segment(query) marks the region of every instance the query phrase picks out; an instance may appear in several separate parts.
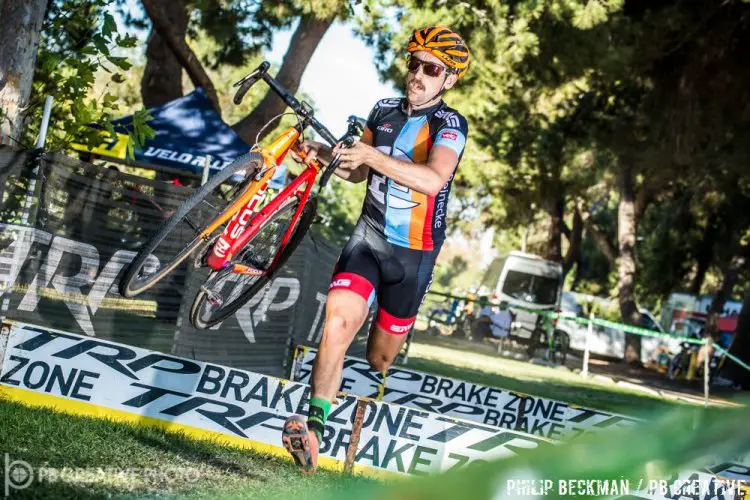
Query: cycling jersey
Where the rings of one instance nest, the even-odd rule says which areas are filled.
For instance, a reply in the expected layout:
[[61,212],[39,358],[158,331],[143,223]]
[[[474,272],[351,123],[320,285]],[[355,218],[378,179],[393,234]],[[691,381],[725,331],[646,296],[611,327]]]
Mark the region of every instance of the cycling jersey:
[[[368,179],[368,187],[361,218],[390,243],[417,250],[431,250],[445,239],[447,205],[453,174],[437,196],[429,196],[401,185],[370,168]],[[460,162],[464,150],[468,128],[465,118],[442,101],[431,107],[406,113],[407,99],[386,99],[379,101],[369,115],[367,127],[372,134],[372,145],[380,151],[397,159],[415,163],[426,164],[433,146],[445,146],[455,151]]]

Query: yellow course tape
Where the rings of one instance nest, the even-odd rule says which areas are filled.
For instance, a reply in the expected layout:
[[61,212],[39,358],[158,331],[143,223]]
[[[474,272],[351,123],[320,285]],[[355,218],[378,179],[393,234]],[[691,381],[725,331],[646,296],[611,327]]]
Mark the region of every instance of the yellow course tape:
[[[168,432],[181,433],[192,438],[200,440],[209,440],[225,446],[232,446],[251,450],[291,460],[287,452],[280,446],[274,446],[261,442],[177,423],[104,407],[86,402],[76,401],[24,389],[6,386],[0,386],[0,399],[20,403],[30,407],[49,408],[55,411],[76,415],[111,420],[117,422],[157,428]],[[374,478],[385,479],[401,477],[400,475],[381,469],[376,469],[355,464],[352,473]],[[332,471],[343,472],[343,461],[319,455],[318,466]]]

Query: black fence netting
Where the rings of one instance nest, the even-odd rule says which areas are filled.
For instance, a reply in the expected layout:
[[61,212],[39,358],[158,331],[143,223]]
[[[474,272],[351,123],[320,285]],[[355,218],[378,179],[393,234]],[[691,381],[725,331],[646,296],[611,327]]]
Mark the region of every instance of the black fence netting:
[[[282,270],[237,313],[212,330],[195,330],[188,320],[190,307],[207,274],[207,269],[194,270],[185,262],[152,289],[132,299],[124,299],[116,289],[126,267],[156,228],[194,191],[190,188],[121,172],[117,167],[89,164],[55,153],[37,153],[0,146],[0,316],[205,361],[281,376],[288,374],[286,365],[294,343],[317,345],[322,334],[327,288],[339,251],[312,230]],[[178,231],[170,235],[169,245],[183,245]],[[351,349],[352,354],[362,354],[364,335],[359,335],[360,342]],[[206,207],[220,207],[225,200],[209,199]]]

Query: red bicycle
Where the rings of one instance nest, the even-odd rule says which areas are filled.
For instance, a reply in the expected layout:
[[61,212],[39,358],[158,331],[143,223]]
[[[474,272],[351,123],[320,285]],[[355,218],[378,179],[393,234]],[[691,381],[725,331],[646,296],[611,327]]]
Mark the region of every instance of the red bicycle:
[[[177,208],[175,212],[159,226],[128,267],[119,285],[120,293],[125,297],[133,297],[151,288],[192,255],[194,267],[209,267],[211,271],[196,297],[191,308],[190,321],[196,328],[207,329],[219,323],[235,312],[263,287],[284,264],[297,247],[312,223],[317,207],[316,197],[312,193],[312,188],[321,173],[319,186],[324,187],[339,164],[338,154],[326,167],[316,160],[309,160],[301,147],[304,132],[309,126],[333,147],[339,142],[349,148],[361,135],[364,129],[361,121],[352,115],[349,119],[347,133],[338,141],[314,116],[313,110],[307,103],[299,101],[267,72],[270,63],[263,62],[258,68],[234,85],[239,88],[234,98],[235,104],[240,104],[247,91],[259,80],[263,80],[294,111],[299,123],[284,131],[266,148],[255,147],[215,175]],[[290,150],[304,161],[306,169],[275,196],[265,200],[269,181]],[[244,171],[243,181],[232,185],[226,181]]]

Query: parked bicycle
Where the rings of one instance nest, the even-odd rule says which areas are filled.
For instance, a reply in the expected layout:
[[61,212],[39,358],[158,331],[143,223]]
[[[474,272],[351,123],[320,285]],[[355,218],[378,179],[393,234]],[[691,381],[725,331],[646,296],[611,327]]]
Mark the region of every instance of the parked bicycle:
[[438,332],[442,334],[448,334],[466,339],[470,334],[470,319],[461,303],[460,299],[452,299],[447,307],[438,307],[431,310],[428,315],[428,327],[427,331],[430,333]]
[[[532,358],[536,350],[541,347],[545,349],[544,359],[551,363],[564,365],[570,348],[570,337],[566,332],[556,329],[553,323],[546,324],[546,319],[541,315],[539,315],[533,330],[522,324],[515,324],[511,332],[510,339],[516,342],[527,346],[527,352],[530,358]],[[526,337],[517,333],[518,330],[525,330],[530,333],[530,337]]]
[[[672,380],[683,378],[687,378],[689,373],[691,364],[694,364],[694,376],[702,379],[703,376],[704,364],[697,362],[701,349],[706,349],[705,345],[688,342],[680,342],[680,350],[670,360],[667,373],[667,377]],[[713,349],[708,360],[708,366],[709,384],[713,384],[715,378],[719,370],[723,356],[719,351]],[[689,338],[698,339],[702,339],[702,330],[698,333],[689,335]]]
[[[284,131],[266,148],[256,146],[215,175],[194,193],[166,220],[161,224],[128,267],[119,285],[120,293],[126,297],[133,297],[151,288],[191,256],[193,267],[210,267],[210,273],[194,300],[190,314],[190,321],[196,328],[207,329],[226,319],[256,294],[285,263],[297,247],[312,223],[318,203],[311,190],[317,180],[320,188],[325,186],[341,160],[337,154],[326,167],[316,160],[309,160],[301,147],[305,130],[311,128],[333,147],[339,142],[350,148],[364,131],[363,123],[353,116],[348,119],[348,131],[339,141],[315,118],[313,109],[305,102],[300,102],[268,73],[269,63],[265,62],[234,85],[239,88],[233,101],[238,106],[250,88],[261,79],[293,110],[298,123]],[[302,159],[307,167],[289,185],[269,200],[264,200],[269,182],[289,151]],[[241,171],[245,173],[243,181],[227,187],[226,182]],[[267,125],[279,118],[275,116]]]

